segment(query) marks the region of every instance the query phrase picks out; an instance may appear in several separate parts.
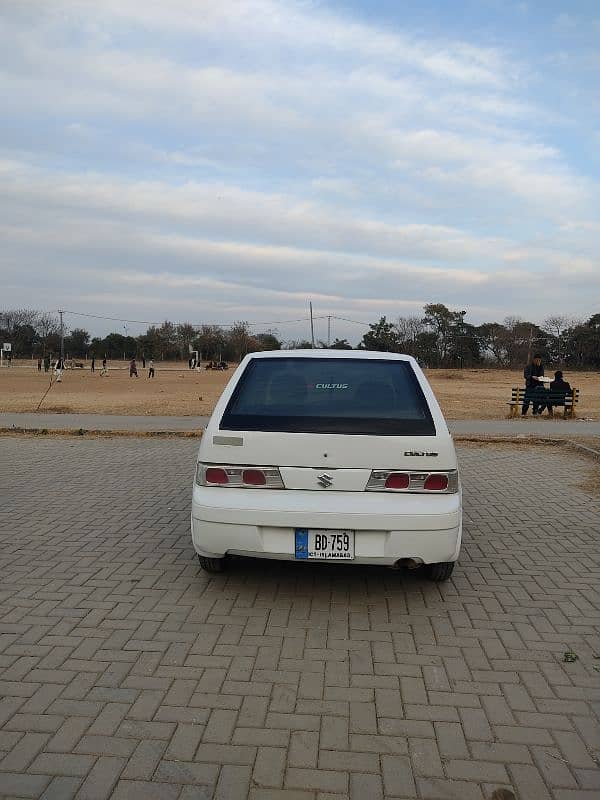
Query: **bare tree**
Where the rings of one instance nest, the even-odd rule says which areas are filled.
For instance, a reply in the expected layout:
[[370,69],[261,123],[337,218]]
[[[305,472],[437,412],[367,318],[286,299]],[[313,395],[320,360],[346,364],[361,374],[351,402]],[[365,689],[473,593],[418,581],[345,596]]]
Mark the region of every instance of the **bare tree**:
[[[60,325],[59,318],[54,314],[46,312],[41,312],[36,316],[35,327],[42,346],[42,353],[46,354],[47,351],[51,351],[56,347],[57,341],[60,331]],[[69,330],[65,329],[64,333],[67,334]]]
[[6,331],[7,333],[12,334],[15,329],[26,325],[30,325],[35,328],[38,316],[38,312],[28,309],[8,309],[6,310],[0,310],[0,328]]
[[566,330],[573,325],[569,317],[562,315],[551,315],[544,320],[541,327],[545,331],[551,334],[556,339],[558,364],[562,366],[563,358],[563,337]]

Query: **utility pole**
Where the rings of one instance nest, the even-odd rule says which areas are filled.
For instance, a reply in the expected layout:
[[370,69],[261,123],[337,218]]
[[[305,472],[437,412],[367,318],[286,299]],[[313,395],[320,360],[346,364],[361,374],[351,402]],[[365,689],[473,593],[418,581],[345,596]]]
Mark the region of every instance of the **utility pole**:
[[331,333],[331,315],[328,315],[327,320],[328,318],[328,327],[327,340],[327,344],[328,348],[330,347]]
[[[122,327],[124,327],[125,333],[125,339],[127,339],[128,332],[128,328],[126,324]],[[125,349],[124,348],[123,357],[124,362],[126,358],[125,352]],[[125,348],[126,344],[126,342],[124,345]]]
[[60,320],[60,358],[62,367],[64,368],[64,337],[63,310],[59,310]]
[[311,333],[311,338],[312,346],[313,350],[315,348],[314,333],[313,312],[312,305],[312,301],[309,302],[310,313]]

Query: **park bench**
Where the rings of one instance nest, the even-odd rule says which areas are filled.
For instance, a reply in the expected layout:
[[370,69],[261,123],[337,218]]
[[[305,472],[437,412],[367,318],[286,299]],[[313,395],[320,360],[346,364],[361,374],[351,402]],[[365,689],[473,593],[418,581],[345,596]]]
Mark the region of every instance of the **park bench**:
[[515,417],[519,415],[522,406],[525,401],[547,405],[551,403],[554,408],[558,406],[563,407],[563,416],[565,419],[574,417],[576,407],[579,401],[579,389],[574,387],[570,393],[554,392],[547,390],[532,392],[520,387],[513,387],[511,391],[511,399],[509,403],[511,417]]

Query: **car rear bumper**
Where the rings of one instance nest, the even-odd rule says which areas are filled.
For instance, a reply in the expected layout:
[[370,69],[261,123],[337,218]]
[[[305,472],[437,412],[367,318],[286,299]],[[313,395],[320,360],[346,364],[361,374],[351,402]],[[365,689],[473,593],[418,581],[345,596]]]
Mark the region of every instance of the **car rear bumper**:
[[431,563],[457,560],[460,549],[462,522],[460,493],[436,496],[380,493],[276,490],[221,489],[195,486],[194,490],[191,523],[193,544],[197,552],[207,557],[220,557],[231,554],[288,560],[295,560],[295,528],[355,530],[355,559],[350,562],[392,565],[400,559],[412,558]]

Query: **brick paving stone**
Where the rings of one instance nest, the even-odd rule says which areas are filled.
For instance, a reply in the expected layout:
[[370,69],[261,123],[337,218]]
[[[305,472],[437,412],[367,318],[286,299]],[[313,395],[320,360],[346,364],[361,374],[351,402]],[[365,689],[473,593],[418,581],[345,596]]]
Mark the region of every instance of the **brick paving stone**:
[[[178,784],[154,783],[148,781],[126,780],[121,779],[118,783],[112,795],[112,800],[178,800],[181,796],[181,786]],[[200,800],[200,796],[196,793],[194,797]],[[212,797],[212,787],[210,791]]]
[[310,768],[317,768],[319,742],[319,735],[317,732],[303,731],[295,731],[291,733],[288,760],[288,764],[293,767]]
[[109,798],[121,772],[126,763],[126,759],[114,757],[101,757],[96,762],[94,766],[85,779],[76,796],[76,800],[103,800]]
[[382,772],[385,794],[396,797],[409,798],[418,797],[412,771],[410,759],[406,756],[384,755],[381,759]]
[[551,800],[552,794],[545,781],[542,774],[536,766],[514,764],[509,767],[513,784],[521,797],[527,798],[531,797],[537,800]]
[[90,771],[96,760],[92,755],[78,755],[70,753],[43,753],[38,756],[29,769],[30,772],[62,776],[77,776],[84,777]]
[[153,776],[153,780],[160,782],[172,783],[213,785],[217,779],[219,768],[213,764],[202,764],[190,762],[185,762],[169,761],[165,760],[160,762]]
[[72,717],[66,719],[54,736],[48,742],[45,749],[54,752],[60,752],[67,753],[72,751],[81,738],[90,726],[92,719],[85,717]]
[[414,774],[426,777],[444,777],[444,771],[437,744],[435,740],[422,738],[413,738],[409,740],[409,750]]
[[295,768],[290,767],[287,771],[286,776],[286,786],[293,788],[298,788],[311,789],[343,793],[347,793],[348,789],[348,777],[347,773],[338,771],[319,770]]
[[249,767],[241,766],[224,765],[221,769],[215,792],[213,796],[214,800],[246,800],[249,790],[251,769]]
[[[487,800],[496,786],[512,788],[521,800],[594,800],[600,790],[598,703],[600,696],[592,666],[600,628],[599,558],[600,500],[581,488],[591,463],[559,448],[475,446],[458,449],[466,499],[462,557],[450,583],[434,586],[417,573],[401,574],[377,568],[239,561],[222,577],[200,572],[189,539],[189,485],[197,444],[183,440],[3,439],[0,484],[8,490],[0,512],[0,793],[7,797],[172,800],[329,800],[358,797],[439,800]],[[29,489],[34,481],[47,500],[32,509]],[[542,523],[530,513],[531,495],[545,508]],[[576,664],[562,663],[562,654],[569,645],[580,655]],[[58,498],[54,489],[57,479],[70,490]],[[97,507],[99,474],[102,478],[102,516]],[[566,539],[560,519],[570,519],[570,535]]]
[[166,745],[165,741],[157,740],[149,740],[145,741],[139,741],[124,770],[121,774],[122,779],[139,780],[149,780],[154,772],[164,753]]
[[450,779],[479,781],[482,782],[486,780],[501,783],[506,783],[508,779],[504,765],[492,762],[469,760],[448,760],[445,765],[446,773]]
[[42,749],[50,737],[48,733],[26,733],[0,763],[0,771],[13,772],[24,771]]
[[285,748],[269,747],[259,747],[252,776],[252,782],[254,786],[269,787],[282,787],[286,767],[287,753]]
[[435,723],[435,733],[439,751],[445,758],[464,758],[469,756],[469,752],[462,727],[459,723],[439,721]]
[[[308,791],[293,789],[270,789],[261,787],[257,788],[251,788],[248,796],[249,800],[315,800],[315,793],[312,791]],[[184,800],[182,797],[180,800]]]
[[[458,780],[451,780],[431,778],[418,778],[417,783],[421,797],[431,800],[488,800],[489,794],[484,795],[482,790],[479,784]],[[531,800],[528,794],[524,800]],[[407,797],[412,797],[416,795],[407,795]]]
[[8,796],[12,795],[20,797],[35,798],[39,797],[52,778],[47,775],[32,775],[24,773],[2,773],[0,785],[4,796]]
[[364,753],[353,751],[349,752],[339,751],[320,750],[319,755],[319,768],[352,772],[379,772],[379,758],[377,754],[371,753]]
[[381,776],[371,774],[351,773],[350,778],[350,800],[383,800],[383,788]]
[[42,795],[40,800],[72,800],[75,796],[81,784],[81,778],[57,776],[50,783]]

